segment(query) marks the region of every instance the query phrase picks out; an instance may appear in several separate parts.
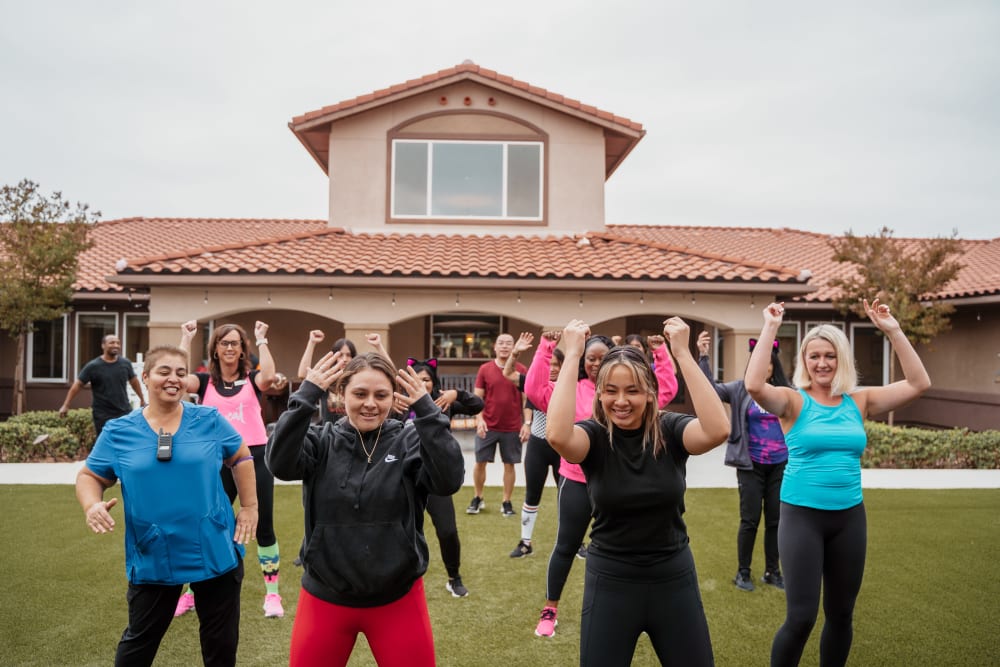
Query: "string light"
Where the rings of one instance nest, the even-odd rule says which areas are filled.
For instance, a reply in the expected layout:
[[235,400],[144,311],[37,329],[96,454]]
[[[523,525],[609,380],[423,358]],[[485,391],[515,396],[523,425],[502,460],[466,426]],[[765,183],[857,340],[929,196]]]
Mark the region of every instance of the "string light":
[[396,296],[394,292],[393,291],[391,301],[391,305],[392,307],[396,307]]
[[694,292],[692,290],[691,295],[691,303],[692,305],[696,305],[696,297]]
[[203,304],[208,304],[208,292],[206,289],[204,293]]
[[271,296],[271,294],[269,290],[266,302],[269,305],[271,305],[272,301]]
[[130,303],[132,303],[133,298],[132,289],[130,288],[127,295],[128,301]]
[[583,299],[583,295],[581,291],[579,294],[579,302],[578,304],[580,308],[582,308],[584,304]]
[[333,299],[333,295],[332,286],[329,290],[328,299],[330,301],[334,300]]
[[755,307],[755,303],[754,296],[752,293],[751,298],[751,299],[749,307],[750,309],[754,309]]
[[640,305],[643,305],[644,303],[644,293],[641,289],[640,291],[640,296],[639,301]]
[[521,290],[518,290],[517,293],[517,302],[519,305],[522,301],[521,294]]
[[456,293],[455,305],[457,308],[460,304],[460,294],[458,293]]

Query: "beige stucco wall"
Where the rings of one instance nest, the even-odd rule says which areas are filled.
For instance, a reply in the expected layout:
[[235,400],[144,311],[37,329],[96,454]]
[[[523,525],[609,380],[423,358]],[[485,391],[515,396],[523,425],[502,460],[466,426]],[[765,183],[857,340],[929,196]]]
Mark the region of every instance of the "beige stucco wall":
[[[605,149],[602,129],[596,125],[472,82],[468,81],[390,104],[332,123],[329,141],[329,193],[331,225],[362,231],[441,233],[496,233],[501,227],[516,233],[549,233],[562,234],[604,228],[604,171]],[[386,224],[388,131],[413,118],[434,113],[466,110],[502,114],[522,119],[547,134],[547,225],[505,225],[493,223],[396,223]],[[446,124],[450,132],[496,134],[502,130],[512,133],[524,132],[524,128],[475,112],[463,118],[449,117]],[[434,121],[421,121],[422,128],[434,127]],[[467,108],[462,102],[468,96],[472,102]],[[448,99],[448,105],[440,105],[442,95]],[[487,101],[491,96],[497,103],[491,107]]]

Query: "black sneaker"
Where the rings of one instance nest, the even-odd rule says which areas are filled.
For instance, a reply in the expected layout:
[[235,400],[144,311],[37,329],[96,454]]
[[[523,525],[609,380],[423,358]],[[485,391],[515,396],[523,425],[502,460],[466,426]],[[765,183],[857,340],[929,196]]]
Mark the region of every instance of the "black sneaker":
[[468,589],[464,586],[460,576],[449,580],[445,587],[455,598],[462,598],[469,595]]
[[506,518],[507,517],[514,516],[515,512],[510,501],[502,501],[502,516]]
[[581,544],[577,552],[576,557],[579,559],[584,560],[587,558],[588,548],[587,544]]
[[779,571],[766,571],[760,580],[766,584],[771,585],[781,590],[785,589],[783,577]]
[[740,570],[733,581],[734,585],[741,590],[749,592],[755,590],[749,570]]
[[477,514],[484,509],[485,505],[482,498],[478,496],[474,496],[472,500],[466,510],[466,514]]
[[533,552],[533,547],[522,539],[510,554],[510,558],[522,558],[531,555]]

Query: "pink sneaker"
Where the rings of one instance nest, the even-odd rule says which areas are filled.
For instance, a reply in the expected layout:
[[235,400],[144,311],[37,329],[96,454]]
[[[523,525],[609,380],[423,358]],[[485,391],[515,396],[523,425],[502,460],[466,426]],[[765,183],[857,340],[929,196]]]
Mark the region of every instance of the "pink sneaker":
[[266,594],[263,606],[265,617],[273,617],[280,618],[284,616],[284,611],[281,600],[282,600],[281,596],[275,592]]
[[543,637],[552,637],[555,632],[555,628],[558,624],[557,617],[557,608],[547,606],[543,608],[540,618],[535,630],[536,636]]
[[180,596],[174,613],[174,617],[178,617],[195,608],[195,604],[194,593],[188,592]]

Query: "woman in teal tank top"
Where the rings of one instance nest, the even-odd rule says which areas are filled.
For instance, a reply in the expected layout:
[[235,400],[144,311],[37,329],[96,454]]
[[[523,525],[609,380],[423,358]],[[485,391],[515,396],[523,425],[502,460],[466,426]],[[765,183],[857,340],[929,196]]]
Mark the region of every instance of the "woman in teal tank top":
[[863,419],[897,409],[920,396],[930,387],[930,379],[920,359],[885,303],[863,301],[867,316],[892,344],[905,379],[885,386],[859,388],[851,346],[841,328],[826,324],[810,329],[801,343],[794,378],[798,390],[766,383],[768,352],[783,319],[784,303],[771,303],[764,311],[764,325],[746,371],[745,387],[756,402],[779,418],[789,452],[781,492],[781,517],[778,533],[779,551],[782,555],[786,592],[786,619],[772,643],[771,665],[797,665],[817,617],[822,589],[825,620],[820,643],[820,665],[844,665],[848,659],[853,635],[852,614],[863,576],[867,534],[861,484],[860,458],[866,445]]

